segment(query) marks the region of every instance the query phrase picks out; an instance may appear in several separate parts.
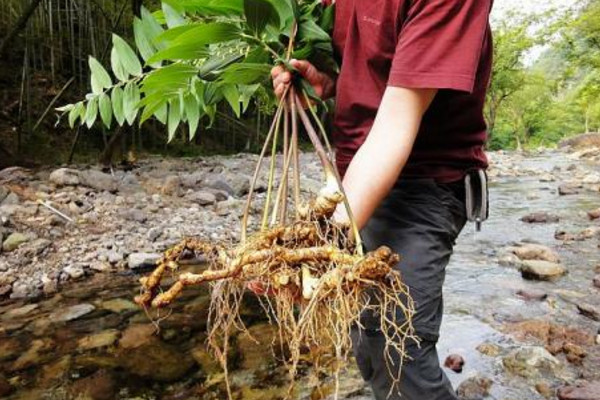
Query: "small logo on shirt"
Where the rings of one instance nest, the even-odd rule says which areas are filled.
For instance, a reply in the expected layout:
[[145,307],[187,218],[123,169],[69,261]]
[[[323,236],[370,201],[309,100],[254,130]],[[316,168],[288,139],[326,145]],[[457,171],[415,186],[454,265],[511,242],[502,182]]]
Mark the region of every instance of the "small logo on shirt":
[[380,26],[382,22],[381,21],[368,16],[363,16],[363,21],[376,25],[376,26]]

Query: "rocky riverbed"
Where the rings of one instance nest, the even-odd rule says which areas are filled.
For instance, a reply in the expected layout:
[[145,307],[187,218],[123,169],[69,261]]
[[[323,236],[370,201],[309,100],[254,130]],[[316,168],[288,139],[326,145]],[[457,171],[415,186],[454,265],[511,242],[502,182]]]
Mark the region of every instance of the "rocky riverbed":
[[[36,171],[14,168],[0,172],[0,399],[72,399],[223,399],[223,376],[206,350],[203,337],[208,298],[202,289],[189,291],[161,324],[158,335],[148,316],[131,302],[139,275],[148,271],[163,250],[187,236],[201,236],[230,242],[239,239],[239,220],[257,156],[241,156],[170,160],[148,159],[127,170],[117,169],[109,173],[76,166]],[[447,371],[463,399],[536,400],[546,398],[600,400],[600,350],[597,336],[600,325],[600,150],[589,148],[578,152],[542,151],[529,154],[491,153],[491,217],[479,234],[469,225],[462,234],[448,272],[446,290],[446,316],[439,348],[441,358],[451,357]],[[258,344],[243,335],[236,338],[233,381],[239,399],[279,399],[285,394],[286,376],[269,349],[269,343]],[[343,398],[367,400],[371,397],[353,368],[343,377]],[[269,337],[270,328],[257,311],[257,305],[249,298],[244,310],[254,338]],[[320,171],[314,154],[301,155],[307,192],[320,188]],[[297,398],[314,399],[326,398],[332,387],[317,388],[309,373],[299,379]]]

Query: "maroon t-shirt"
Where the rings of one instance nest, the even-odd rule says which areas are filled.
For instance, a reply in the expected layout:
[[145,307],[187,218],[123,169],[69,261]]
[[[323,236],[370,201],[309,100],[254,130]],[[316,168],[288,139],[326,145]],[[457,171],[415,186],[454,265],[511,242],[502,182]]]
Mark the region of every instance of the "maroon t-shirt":
[[433,178],[440,182],[449,182],[461,179],[469,169],[488,167],[483,148],[486,137],[486,125],[483,114],[485,95],[490,78],[492,61],[492,45],[489,17],[493,0],[337,0],[335,25],[333,37],[335,50],[341,61],[341,69],[337,84],[336,107],[334,123],[334,140],[337,150],[337,164],[343,175],[355,153],[365,140],[372,126],[383,95],[387,86],[440,89],[423,119],[414,148],[401,176],[409,178]]

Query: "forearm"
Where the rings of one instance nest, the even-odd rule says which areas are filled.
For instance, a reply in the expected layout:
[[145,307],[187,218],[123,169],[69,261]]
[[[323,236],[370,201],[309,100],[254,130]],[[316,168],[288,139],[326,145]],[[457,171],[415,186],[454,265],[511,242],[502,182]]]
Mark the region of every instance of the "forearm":
[[[343,183],[350,206],[359,228],[363,227],[394,185],[408,159],[418,132],[423,115],[429,106],[437,91],[432,89],[407,89],[390,87],[386,91],[381,103],[375,122],[366,140],[353,159],[347,171]],[[348,218],[341,209],[336,218],[343,220]]]

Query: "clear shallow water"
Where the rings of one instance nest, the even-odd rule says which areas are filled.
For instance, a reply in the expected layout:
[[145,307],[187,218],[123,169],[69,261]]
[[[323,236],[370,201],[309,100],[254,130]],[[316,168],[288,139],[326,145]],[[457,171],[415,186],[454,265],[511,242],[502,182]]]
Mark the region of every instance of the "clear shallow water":
[[[594,266],[600,263],[598,240],[562,244],[554,239],[555,229],[562,228],[573,232],[592,225],[581,212],[600,206],[600,194],[589,191],[573,196],[558,196],[556,190],[559,182],[539,182],[540,175],[557,167],[564,169],[573,162],[560,153],[546,153],[529,157],[519,163],[519,167],[539,171],[531,176],[515,178],[494,178],[491,193],[492,213],[482,232],[475,232],[473,226],[467,226],[458,241],[455,254],[448,268],[445,289],[446,313],[438,349],[442,361],[448,354],[458,353],[466,358],[466,366],[462,374],[447,373],[455,386],[473,374],[485,375],[494,381],[491,392],[494,399],[534,400],[543,398],[533,389],[531,381],[506,373],[502,365],[501,356],[522,345],[503,332],[504,322],[538,318],[578,327],[590,331],[598,328],[598,324],[578,314],[574,304],[581,298],[600,305],[599,291],[591,287]],[[0,376],[13,387],[8,399],[223,399],[224,394],[218,368],[204,346],[204,330],[208,300],[203,290],[191,290],[176,304],[169,317],[161,322],[161,332],[156,335],[147,315],[130,301],[136,293],[138,275],[98,275],[88,281],[73,284],[56,296],[29,304],[22,302],[0,305]],[[271,358],[268,343],[257,344],[240,338],[234,361],[233,381],[240,399],[280,399],[286,391],[285,371]],[[498,265],[496,258],[500,249],[519,241],[534,241],[557,249],[570,274],[555,283],[523,281],[517,269]],[[359,400],[371,399],[355,370],[343,377],[344,397]],[[559,215],[562,221],[555,224],[526,224],[519,221],[520,216],[534,211],[544,211]],[[253,310],[257,305],[249,301],[245,314],[257,337],[268,337],[269,329]],[[514,295],[517,290],[541,289],[550,295],[549,301],[527,302]],[[298,398],[315,400],[321,398],[312,388],[315,384],[308,378],[300,378]],[[501,355],[493,358],[482,354],[475,349],[482,343],[494,343],[501,349]],[[579,372],[567,366],[564,377]],[[561,172],[561,178],[567,179],[568,174]]]

